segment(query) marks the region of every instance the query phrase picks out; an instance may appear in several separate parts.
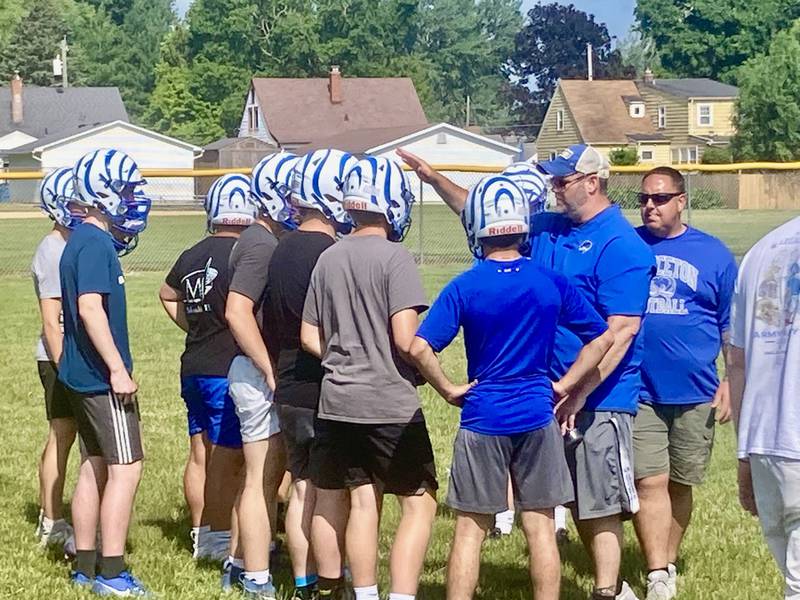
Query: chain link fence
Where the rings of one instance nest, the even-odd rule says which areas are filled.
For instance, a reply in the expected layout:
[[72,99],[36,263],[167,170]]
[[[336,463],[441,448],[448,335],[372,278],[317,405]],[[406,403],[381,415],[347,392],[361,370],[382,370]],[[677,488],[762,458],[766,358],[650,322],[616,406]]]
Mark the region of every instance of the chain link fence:
[[[800,212],[800,171],[750,173],[686,173],[689,204],[686,219],[720,237],[740,256],[761,235]],[[129,256],[122,259],[127,271],[166,272],[182,251],[197,242],[205,233],[205,217],[202,210],[202,200],[196,193],[199,177],[154,177],[148,175],[147,193],[153,198],[154,207],[148,228],[141,236],[139,247]],[[445,267],[449,270],[464,268],[472,262],[459,219],[440,199],[431,186],[421,183],[414,173],[410,173],[411,185],[416,198],[411,229],[404,243],[424,267]],[[37,244],[51,227],[50,221],[38,211],[34,199],[39,180],[33,178],[9,180],[0,198],[0,276],[26,275]],[[642,173],[613,173],[609,183],[609,196],[622,207],[633,223],[639,224],[637,195]],[[476,170],[459,169],[442,172],[462,187],[469,188],[492,172],[486,169]],[[736,208],[762,209],[737,212]]]

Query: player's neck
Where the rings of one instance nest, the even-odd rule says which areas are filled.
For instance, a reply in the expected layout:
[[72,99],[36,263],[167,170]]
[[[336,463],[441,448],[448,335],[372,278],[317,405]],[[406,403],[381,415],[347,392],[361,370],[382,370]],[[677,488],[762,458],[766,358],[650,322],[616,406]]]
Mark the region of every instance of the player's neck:
[[224,225],[220,226],[216,226],[212,237],[238,237],[243,229],[243,227],[239,226],[235,226]]
[[298,231],[319,233],[326,234],[335,240],[335,228],[331,221],[317,216],[307,216],[302,221],[298,227]]
[[383,238],[388,239],[388,233],[385,227],[374,225],[366,225],[364,226],[357,226],[355,230],[349,235],[354,236],[378,236]]
[[486,248],[485,259],[490,260],[504,262],[510,262],[522,258],[518,248]]
[[85,223],[91,224],[100,229],[107,232],[109,231],[110,227],[109,221],[107,217],[101,213],[96,209],[90,209],[83,221]]
[[56,223],[53,228],[51,235],[56,235],[60,236],[63,240],[67,240],[70,234],[70,230],[62,225]]

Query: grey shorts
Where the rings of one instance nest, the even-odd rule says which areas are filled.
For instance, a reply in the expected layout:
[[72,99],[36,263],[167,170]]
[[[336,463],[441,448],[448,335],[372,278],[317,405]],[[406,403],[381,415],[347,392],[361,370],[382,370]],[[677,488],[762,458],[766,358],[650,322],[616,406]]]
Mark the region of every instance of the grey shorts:
[[72,409],[77,425],[80,441],[81,454],[85,457],[102,457],[106,464],[114,465],[135,463],[143,459],[138,401],[124,404],[109,392],[104,394],[84,395],[67,388]]
[[248,357],[240,355],[233,359],[228,373],[229,393],[235,405],[236,413],[240,423],[241,435],[243,443],[249,443],[265,440],[280,432],[279,419],[273,393],[268,387],[263,374]]
[[278,413],[280,417],[280,423],[287,452],[287,470],[291,473],[293,480],[304,480],[310,478],[309,466],[311,449],[315,433],[314,424],[316,417],[316,409],[278,404]]
[[480,514],[495,514],[508,509],[507,490],[508,477],[510,472],[516,508],[521,511],[532,510],[544,510],[572,502],[573,497],[560,429],[554,421],[545,427],[531,432],[508,435],[486,435],[459,428],[455,441],[448,494],[446,503],[455,510]]
[[638,511],[639,503],[635,487],[632,459],[632,434],[633,414],[614,412],[580,412],[576,420],[576,428],[583,434],[583,441],[565,451],[572,478],[575,494],[575,510],[578,521],[620,515],[626,518]]

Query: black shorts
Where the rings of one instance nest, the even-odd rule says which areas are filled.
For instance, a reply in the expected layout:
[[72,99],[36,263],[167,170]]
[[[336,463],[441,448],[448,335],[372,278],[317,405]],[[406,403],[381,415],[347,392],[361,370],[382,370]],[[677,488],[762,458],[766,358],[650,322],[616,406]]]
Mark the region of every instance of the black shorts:
[[358,424],[318,419],[315,426],[316,434],[311,453],[311,479],[315,486],[324,489],[347,489],[373,483],[384,493],[402,496],[420,495],[426,491],[435,492],[438,488],[433,452],[425,421],[402,424]]
[[68,390],[58,378],[57,365],[50,361],[37,361],[38,372],[44,391],[46,414],[48,421],[61,418],[72,418],[73,414],[69,399]]
[[293,480],[304,480],[310,477],[309,469],[311,450],[315,434],[316,409],[277,404],[280,425],[287,452],[287,470],[291,473]]
[[125,405],[109,392],[101,394],[84,395],[67,388],[73,412],[76,418],[81,447],[82,456],[102,457],[107,464],[131,464],[143,459],[143,451],[141,439],[139,411],[137,400]]

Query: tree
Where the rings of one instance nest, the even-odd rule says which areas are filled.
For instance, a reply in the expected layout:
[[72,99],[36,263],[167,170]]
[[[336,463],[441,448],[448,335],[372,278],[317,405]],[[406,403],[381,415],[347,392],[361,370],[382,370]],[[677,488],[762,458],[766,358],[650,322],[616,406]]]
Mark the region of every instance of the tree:
[[619,51],[622,64],[634,70],[636,77],[641,79],[648,68],[655,74],[660,74],[662,70],[658,53],[654,42],[651,38],[644,36],[635,28],[631,28],[626,37],[617,44],[617,50]]
[[709,147],[704,150],[701,159],[701,163],[706,164],[728,164],[733,162],[733,155],[731,149],[726,147]]
[[528,12],[525,24],[515,39],[515,47],[505,70],[513,82],[513,95],[516,102],[516,112],[526,124],[537,124],[541,122],[560,78],[582,78],[588,75],[587,54],[587,44],[592,44],[594,72],[595,78],[631,78],[635,75],[634,70],[623,65],[619,52],[612,49],[611,38],[605,25],[596,23],[593,16],[577,9],[572,5],[551,4],[536,5]]
[[638,164],[638,150],[634,147],[621,147],[611,150],[609,153],[609,161],[611,165],[618,166],[630,166]]
[[740,90],[735,121],[737,132],[732,142],[735,158],[743,160],[792,161],[800,159],[800,78],[800,19],[789,30],[776,35],[769,47],[768,53],[749,60],[739,71]]
[[763,52],[776,32],[787,29],[800,15],[800,4],[795,0],[761,0],[754,2],[747,0],[638,0],[635,12],[642,33],[654,40],[663,68],[679,77],[706,77],[735,84],[738,80],[737,70],[745,61]]

